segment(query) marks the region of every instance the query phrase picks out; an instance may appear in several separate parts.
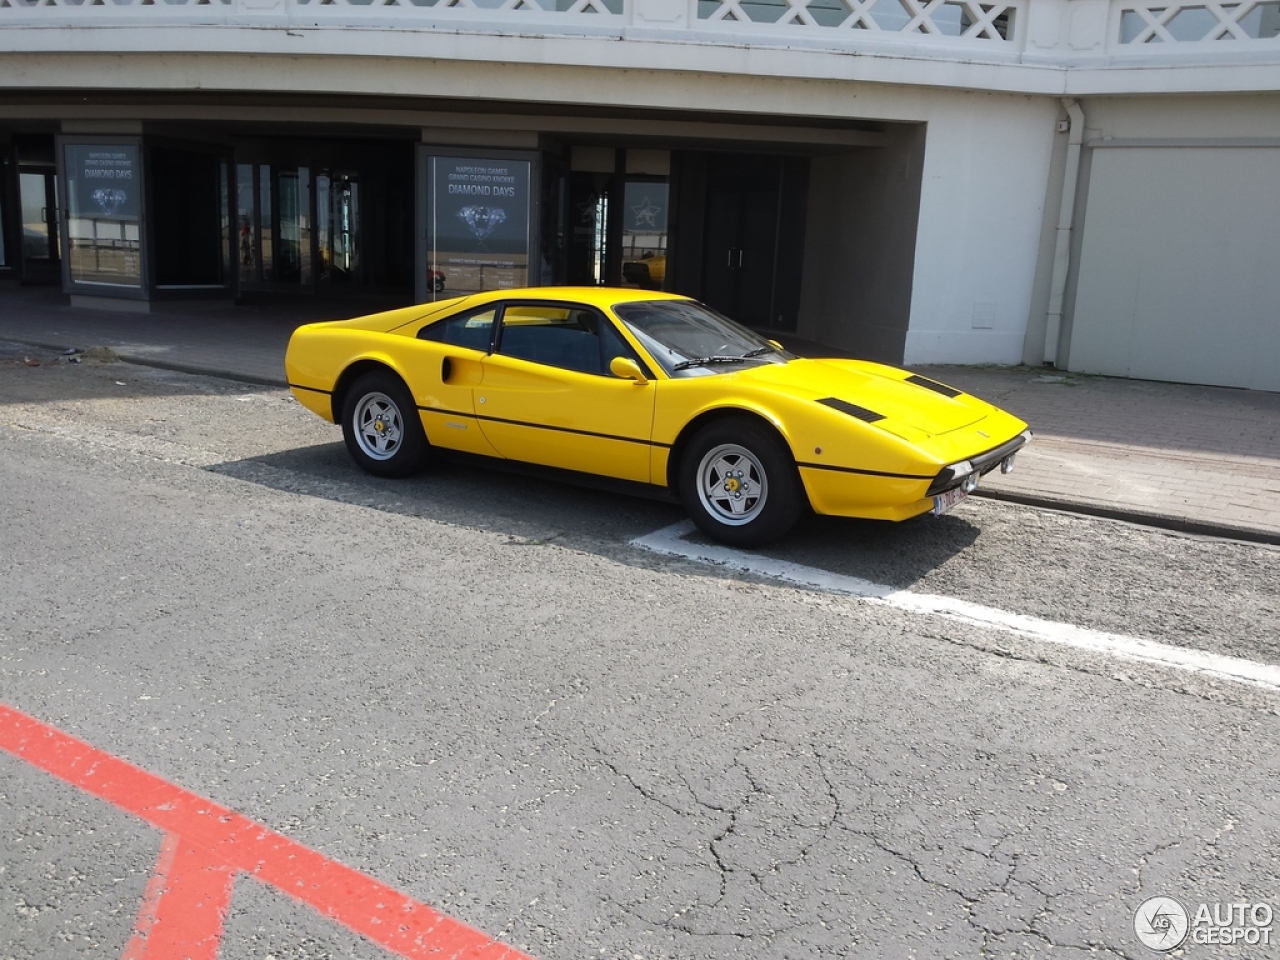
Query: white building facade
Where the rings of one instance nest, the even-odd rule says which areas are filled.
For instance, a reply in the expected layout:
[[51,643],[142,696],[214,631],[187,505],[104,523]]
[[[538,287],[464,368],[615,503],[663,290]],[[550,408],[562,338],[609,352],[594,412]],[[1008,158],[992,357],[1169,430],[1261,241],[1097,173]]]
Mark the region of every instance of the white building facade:
[[549,283],[641,284],[694,295],[746,323],[896,363],[1049,363],[1069,371],[1280,390],[1280,201],[1271,184],[1280,168],[1280,2],[1050,0],[0,0],[0,272],[23,282],[60,282],[75,304],[126,303],[143,310],[158,300],[281,292],[427,299],[485,287]]

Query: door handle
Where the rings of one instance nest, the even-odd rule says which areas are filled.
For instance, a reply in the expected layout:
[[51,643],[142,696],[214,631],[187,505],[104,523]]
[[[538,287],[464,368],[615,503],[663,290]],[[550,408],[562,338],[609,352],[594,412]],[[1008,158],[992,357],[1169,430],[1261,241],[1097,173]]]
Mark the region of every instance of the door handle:
[[727,268],[732,269],[733,267],[733,257],[734,249],[730,247],[727,254],[727,260],[726,264]]
[[742,267],[743,259],[743,249],[739,247],[738,251],[737,266],[739,269]]

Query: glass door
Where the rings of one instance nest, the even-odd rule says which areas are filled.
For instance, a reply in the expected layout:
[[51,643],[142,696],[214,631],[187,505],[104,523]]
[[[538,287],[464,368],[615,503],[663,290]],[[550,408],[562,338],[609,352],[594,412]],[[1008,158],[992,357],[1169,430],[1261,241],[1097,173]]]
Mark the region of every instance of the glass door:
[[573,171],[569,181],[569,219],[572,226],[568,239],[567,282],[572,285],[603,285],[609,283],[611,199],[614,178],[613,174]]
[[360,282],[361,252],[358,245],[359,235],[360,198],[358,177],[354,174],[322,171],[316,177],[316,214],[319,255],[319,278],[321,282],[341,286],[355,285]]
[[710,306],[751,327],[783,331],[795,330],[799,308],[804,234],[804,214],[808,196],[808,162],[806,158],[725,154],[710,156],[706,177],[701,300]]
[[312,283],[310,198],[310,172],[306,166],[276,170],[275,249],[275,265],[272,280],[302,286]]
[[[295,290],[312,287],[317,272],[313,267],[313,196],[311,172],[309,166],[238,162],[236,168],[235,211],[235,262],[240,290]],[[328,191],[328,177],[316,177],[316,189]],[[314,218],[324,224],[328,214],[327,208]]]
[[22,236],[21,260],[23,281],[27,283],[55,283],[61,280],[59,242],[59,202],[56,170],[52,167],[21,167],[19,171]]
[[668,208],[669,186],[665,178],[627,178],[624,188],[622,274],[623,285],[655,290],[665,289],[668,237]]

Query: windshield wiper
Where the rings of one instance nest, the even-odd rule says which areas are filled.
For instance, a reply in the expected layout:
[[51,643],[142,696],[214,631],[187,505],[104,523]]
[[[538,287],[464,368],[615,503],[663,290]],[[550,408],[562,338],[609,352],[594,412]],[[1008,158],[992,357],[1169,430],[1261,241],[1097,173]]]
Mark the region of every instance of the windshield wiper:
[[689,359],[675,364],[673,370],[680,370],[695,366],[720,363],[735,363],[759,357],[767,353],[775,352],[772,347],[766,346],[748,352],[739,356],[715,355]]
[[744,356],[728,356],[716,355],[689,359],[675,364],[672,369],[677,371],[695,366],[722,363],[735,363],[744,361],[752,355],[749,354]]

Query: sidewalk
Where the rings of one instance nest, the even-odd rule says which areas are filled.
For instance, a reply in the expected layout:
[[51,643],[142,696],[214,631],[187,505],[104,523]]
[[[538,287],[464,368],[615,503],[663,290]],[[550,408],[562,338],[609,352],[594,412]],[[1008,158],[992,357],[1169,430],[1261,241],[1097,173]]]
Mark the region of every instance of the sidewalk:
[[[989,474],[980,491],[989,497],[1071,510],[1191,532],[1280,544],[1280,394],[1087,376],[1037,368],[932,366],[919,371],[1004,407],[1030,423],[1037,437],[1019,456],[1013,475]],[[284,385],[283,354],[290,333],[299,323],[369,312],[370,306],[326,300],[197,305],[184,304],[146,314],[71,308],[58,290],[0,286],[0,339],[52,348],[108,346],[128,361],[270,385]]]
[[965,390],[1013,412],[1032,425],[1036,438],[1018,458],[1014,474],[984,477],[984,492],[996,498],[1057,507],[1180,530],[1280,544],[1280,394],[1244,390],[1098,377],[1022,367],[934,367],[920,368],[927,375]]

